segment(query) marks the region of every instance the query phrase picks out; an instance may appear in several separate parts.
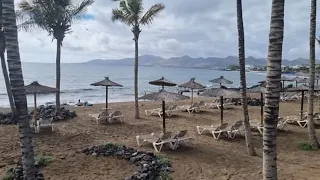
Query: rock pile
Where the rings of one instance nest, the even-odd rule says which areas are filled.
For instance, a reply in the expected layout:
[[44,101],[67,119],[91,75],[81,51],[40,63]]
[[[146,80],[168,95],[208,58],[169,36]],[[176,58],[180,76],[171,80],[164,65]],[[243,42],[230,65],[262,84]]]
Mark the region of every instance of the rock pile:
[[[6,173],[5,175],[6,179],[15,180],[24,180],[23,175],[23,169],[21,165],[19,165],[13,168],[10,168]],[[36,175],[36,180],[43,180],[45,179],[42,173],[40,172],[38,167],[37,166]]]
[[[54,118],[54,121],[59,121],[64,120],[71,119],[75,117],[76,117],[76,113],[65,108],[66,107],[61,107],[61,114],[60,116],[56,116],[55,107],[55,105],[51,105],[47,106],[42,105],[37,108],[38,116],[40,118]],[[30,114],[31,117],[31,119],[34,114],[34,112],[33,110]]]
[[15,124],[18,122],[13,118],[12,113],[0,113],[0,124]]
[[160,177],[166,176],[173,171],[170,163],[168,159],[161,157],[155,155],[154,153],[150,152],[139,151],[132,148],[120,145],[109,143],[105,145],[93,146],[83,150],[83,154],[84,153],[88,155],[99,156],[116,156],[121,158],[132,162],[138,167],[138,171],[134,172],[132,176],[126,177],[125,180],[154,180]]

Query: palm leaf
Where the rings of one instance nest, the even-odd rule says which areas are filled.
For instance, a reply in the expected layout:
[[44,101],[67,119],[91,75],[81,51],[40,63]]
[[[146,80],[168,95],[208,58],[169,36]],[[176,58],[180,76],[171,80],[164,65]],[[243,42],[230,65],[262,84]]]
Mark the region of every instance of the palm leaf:
[[151,24],[153,20],[159,13],[160,12],[165,8],[164,4],[160,3],[153,5],[144,15],[141,19],[139,23],[139,24],[146,25]]
[[68,11],[69,13],[70,19],[79,19],[83,18],[86,12],[88,7],[94,3],[94,0],[85,0],[80,3],[80,4],[76,6],[72,6],[72,8]]
[[128,0],[127,2],[127,6],[131,13],[131,15],[135,22],[138,22],[139,21],[141,16],[142,16],[143,8],[142,0]]
[[124,12],[119,9],[112,9],[112,16],[111,18],[113,22],[118,21],[119,21],[129,26],[133,23],[130,22],[130,18],[123,13]]

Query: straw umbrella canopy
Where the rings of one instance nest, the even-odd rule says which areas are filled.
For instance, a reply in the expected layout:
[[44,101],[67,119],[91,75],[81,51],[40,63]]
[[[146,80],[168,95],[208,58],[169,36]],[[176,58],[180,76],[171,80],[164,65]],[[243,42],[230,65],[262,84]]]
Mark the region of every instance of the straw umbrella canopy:
[[178,86],[181,87],[187,88],[191,89],[191,104],[193,101],[193,90],[196,89],[203,89],[206,87],[201,84],[196,82],[195,83],[195,78],[191,78],[190,81],[187,82],[180,85]]
[[52,93],[56,92],[56,88],[49,87],[47,86],[41,85],[36,81],[35,81],[30,84],[25,86],[25,90],[27,94],[34,94],[34,107],[35,105],[34,114],[34,118],[36,124],[37,118],[37,94],[43,94]]
[[162,108],[163,116],[162,114],[163,120],[163,132],[165,132],[165,111],[166,113],[165,106],[165,102],[168,101],[172,101],[188,99],[191,97],[186,96],[176,93],[166,91],[163,89],[162,89],[158,92],[147,94],[143,96],[138,98],[138,99],[154,101],[162,101]]
[[221,125],[223,122],[223,109],[224,111],[223,104],[223,99],[224,97],[229,98],[241,98],[241,96],[240,91],[237,91],[224,88],[213,88],[209,90],[207,90],[201,94],[200,95],[200,96],[211,97],[218,97],[220,96],[220,109]]
[[152,85],[162,86],[162,89],[164,89],[164,86],[176,86],[177,84],[170,81],[163,77],[157,80],[151,81],[148,83]]
[[287,77],[283,75],[281,77],[282,84],[282,88],[286,87],[285,86],[284,84],[285,82],[286,81],[295,81],[293,80],[292,79]]
[[93,86],[105,86],[106,88],[106,111],[108,111],[108,88],[113,86],[118,87],[123,87],[123,86],[110,80],[109,77],[105,77],[105,79],[101,81],[94,83],[90,84]]
[[224,76],[219,76],[221,77],[214,79],[208,81],[214,83],[219,83],[221,87],[222,84],[233,84],[233,82],[224,78]]

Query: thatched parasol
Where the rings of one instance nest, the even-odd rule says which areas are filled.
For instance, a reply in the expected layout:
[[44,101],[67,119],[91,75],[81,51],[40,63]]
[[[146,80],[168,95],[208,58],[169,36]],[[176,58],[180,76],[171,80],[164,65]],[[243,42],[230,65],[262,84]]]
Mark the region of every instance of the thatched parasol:
[[202,89],[206,88],[206,87],[199,83],[195,82],[195,78],[191,78],[190,81],[187,82],[180,85],[178,86],[180,87],[187,88],[191,89],[191,104],[193,101],[193,90],[196,89]]
[[293,80],[292,79],[287,77],[283,75],[281,77],[282,84],[282,88],[286,87],[285,86],[285,81],[295,81]]
[[93,86],[105,86],[106,88],[106,111],[108,111],[108,87],[110,86],[123,87],[123,86],[110,80],[109,81],[109,77],[105,77],[105,79],[101,81],[94,83],[90,84]]
[[163,77],[157,80],[151,81],[148,83],[152,85],[162,86],[162,89],[164,89],[164,86],[174,86],[178,85],[170,81]]
[[189,99],[189,97],[176,93],[166,91],[163,89],[162,88],[159,92],[147,94],[143,96],[138,98],[139,99],[154,101],[162,101],[162,108],[163,116],[162,114],[163,120],[163,132],[165,132],[165,110],[166,112],[165,106],[165,102],[168,101],[173,101],[180,100]]
[[222,84],[233,84],[233,82],[224,78],[224,76],[219,76],[221,77],[211,80],[208,81],[214,83],[219,83],[221,87]]
[[52,88],[47,86],[40,85],[37,81],[35,81],[30,84],[26,86],[25,85],[25,90],[27,94],[34,94],[34,107],[35,105],[34,114],[34,120],[36,124],[37,118],[37,98],[36,94],[43,94],[52,93],[56,92],[56,88]]
[[224,97],[229,98],[241,98],[241,95],[239,91],[232,90],[224,88],[212,88],[212,89],[204,91],[200,96],[211,97],[219,97],[220,95],[220,105],[221,115],[220,113],[221,119],[221,125],[223,122],[223,109],[224,111],[223,104],[224,104],[223,101]]

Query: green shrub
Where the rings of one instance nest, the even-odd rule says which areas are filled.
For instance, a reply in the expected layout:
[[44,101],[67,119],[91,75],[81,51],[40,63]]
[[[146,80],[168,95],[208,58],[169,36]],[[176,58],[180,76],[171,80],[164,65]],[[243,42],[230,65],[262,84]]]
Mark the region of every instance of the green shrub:
[[13,180],[14,175],[11,171],[7,171],[1,178],[1,180]]
[[308,151],[313,150],[313,147],[311,143],[307,142],[302,142],[298,144],[298,148],[304,151]]
[[42,156],[43,155],[35,157],[35,159],[36,163],[40,166],[46,166],[50,163],[52,162],[52,157],[50,156],[44,155]]
[[161,172],[159,178],[158,176],[158,180],[172,180],[174,179],[170,176],[169,172]]
[[170,166],[171,163],[169,158],[167,156],[159,154],[155,155],[157,156],[157,162],[156,163],[160,164],[158,165],[166,166]]

